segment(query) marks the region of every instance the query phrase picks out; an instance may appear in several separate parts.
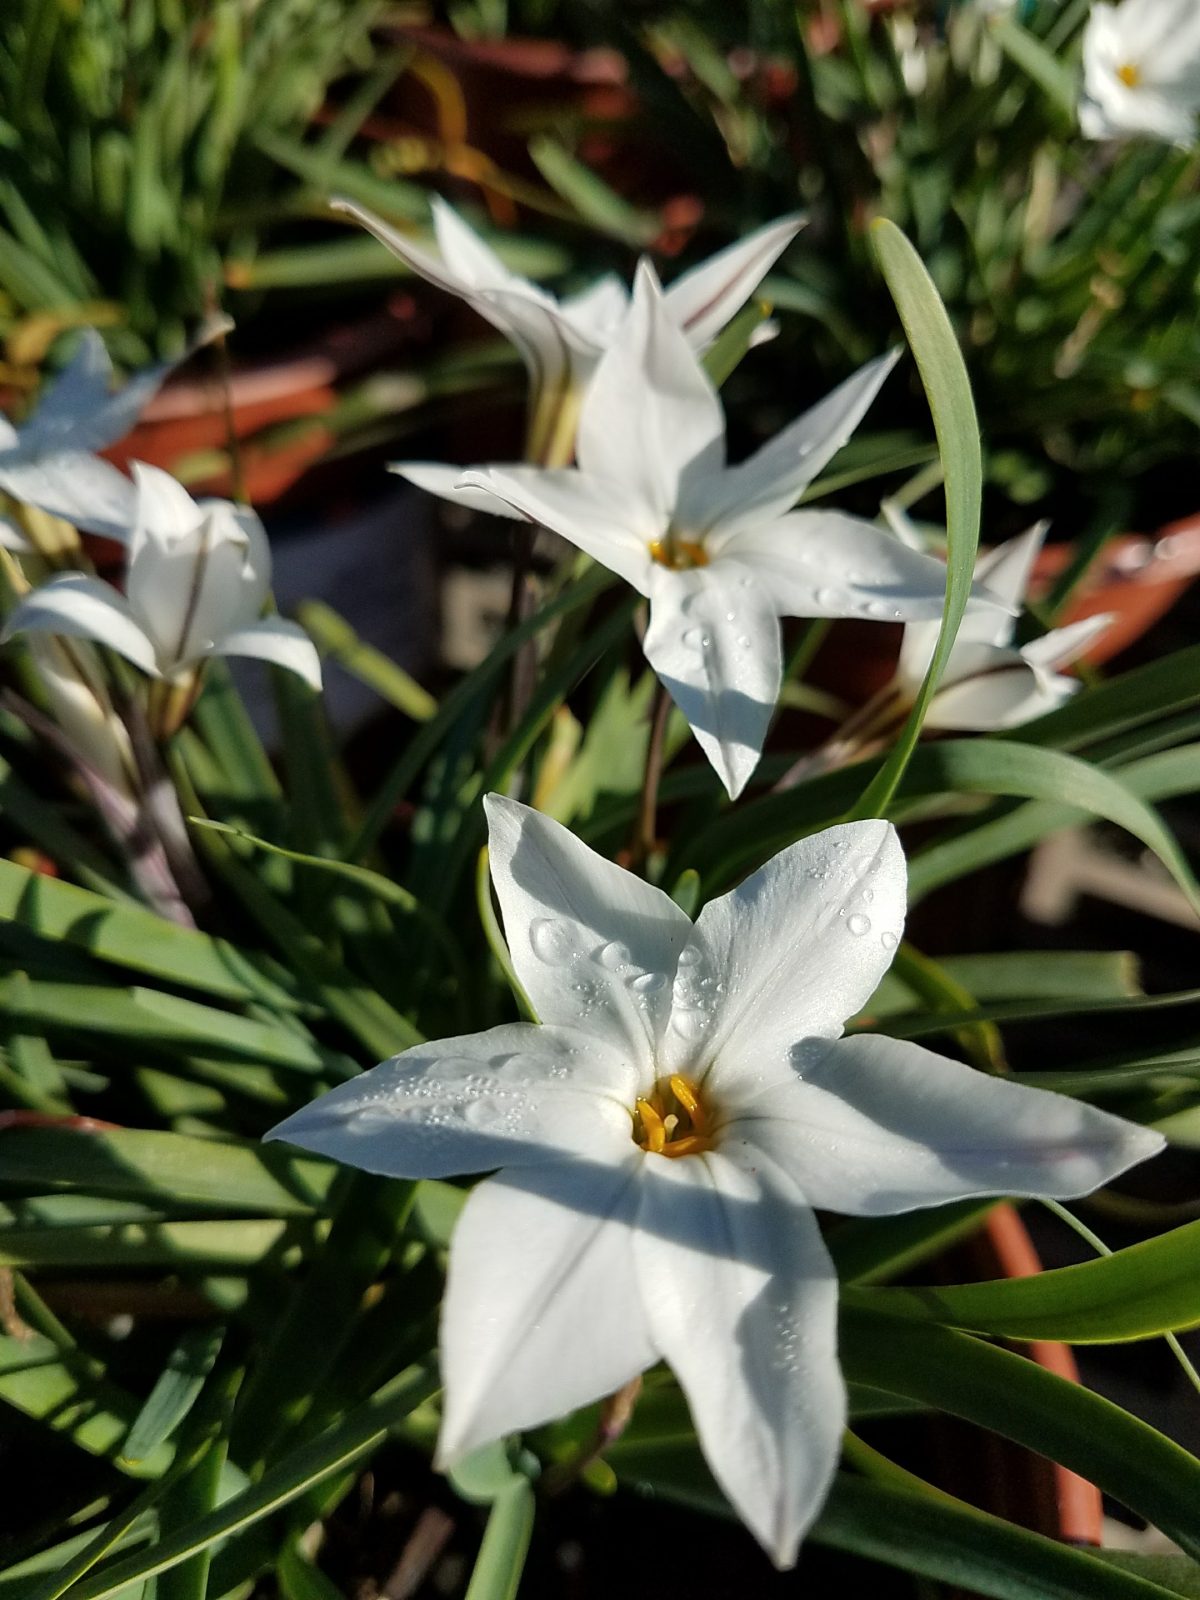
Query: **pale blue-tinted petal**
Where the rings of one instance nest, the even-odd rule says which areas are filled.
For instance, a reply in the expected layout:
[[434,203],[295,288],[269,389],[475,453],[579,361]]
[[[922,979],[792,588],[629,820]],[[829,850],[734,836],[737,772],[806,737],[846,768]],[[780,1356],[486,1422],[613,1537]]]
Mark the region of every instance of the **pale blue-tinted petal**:
[[630,310],[591,377],[579,419],[576,454],[583,472],[610,482],[623,483],[665,523],[676,509],[681,477],[717,471],[724,461],[724,421],[718,396],[693,350],[668,312],[652,268],[644,259],[638,268]]
[[133,616],[126,600],[106,583],[82,574],[71,573],[59,575],[26,596],[13,611],[5,627],[5,637],[32,631],[89,639],[111,648],[151,675],[159,675],[154,646]]
[[1017,652],[968,643],[952,652],[949,680],[934,693],[925,717],[925,727],[934,731],[986,732],[1016,727],[1061,705],[1078,687],[1077,681],[1039,671]]
[[650,575],[651,614],[642,645],[647,659],[688,722],[698,742],[732,798],[738,797],[756,768],[777,700],[782,673],[780,631],[774,594],[752,569],[717,563],[680,572],[656,565]]
[[812,617],[858,616],[883,621],[939,619],[944,605],[946,569],[942,562],[910,549],[878,526],[838,512],[816,510],[793,512],[763,526],[724,538],[708,540],[713,567],[737,564],[755,575],[772,597],[779,614]]
[[471,510],[514,520],[527,520],[524,514],[486,490],[464,486],[461,481],[467,468],[422,462],[398,462],[389,464],[388,470],[424,491]]
[[366,1171],[400,1178],[434,1178],[484,1172],[500,1167],[536,1165],[574,1156],[591,1163],[621,1160],[633,1145],[630,1109],[636,1097],[636,1074],[627,1060],[587,1031],[516,1023],[475,1034],[419,1045],[333,1089],[278,1124],[267,1135]]
[[751,296],[767,272],[804,225],[805,218],[792,214],[760,228],[677,277],[665,291],[666,308],[693,347],[700,350],[713,340]]
[[319,692],[322,685],[321,663],[316,648],[307,633],[295,622],[273,615],[223,635],[203,653],[211,655],[252,657],[286,669],[300,677],[315,691]]
[[18,453],[6,459],[0,456],[0,489],[29,505],[70,522],[78,528],[123,542],[128,540],[135,515],[135,491],[131,480],[109,462],[86,452],[71,450],[27,458]]
[[723,538],[768,522],[789,510],[815,477],[850,438],[899,358],[898,350],[868,364],[743,462],[709,481],[690,483],[679,515],[686,527],[713,530],[713,549],[720,549]]
[[644,1093],[653,1083],[653,1053],[668,1012],[676,958],[692,932],[690,921],[665,893],[593,852],[559,823],[510,799],[490,794],[485,801],[489,830],[490,865],[515,970],[539,1017],[545,1022],[585,1027],[650,1074],[638,1092]]
[[649,593],[654,567],[649,548],[666,527],[639,497],[633,487],[622,480],[601,480],[579,470],[515,466],[468,470],[459,480],[465,490],[490,494],[516,512],[556,532],[644,594]]
[[1091,616],[1050,632],[1024,645],[1021,650],[1022,656],[1038,669],[1051,670],[1070,665],[1081,658],[1093,642],[1103,635],[1116,619],[1114,615],[1105,613]]
[[761,1149],[784,1168],[816,1207],[854,1215],[883,1215],[975,1197],[1002,1195],[1072,1198],[1092,1191],[1165,1147],[1162,1136],[1077,1100],[992,1077],[908,1042],[875,1035],[854,1035],[837,1041],[811,1040],[796,1055],[797,1078],[790,1084],[776,1085],[744,1104],[722,1134],[722,1149],[742,1144],[748,1156]]
[[630,1153],[611,1165],[576,1162],[502,1173],[478,1186],[468,1200],[453,1237],[441,1322],[440,1355],[445,1394],[437,1463],[444,1468],[478,1446],[524,1428],[545,1423],[617,1391],[654,1363],[657,1354],[648,1334],[635,1275],[632,1232],[642,1155],[631,1143]]
[[776,855],[735,890],[708,903],[697,920],[693,945],[681,956],[675,1008],[667,1035],[669,1070],[699,1070],[715,1098],[789,1074],[790,1051],[809,1036],[837,1037],[844,1022],[867,1003],[892,961],[903,927],[906,904],[906,862],[893,826],[874,819],[841,825],[803,839]]
[[794,1563],[799,1542],[823,1503],[838,1460],[845,1417],[845,1395],[836,1355],[837,1280],[805,1196],[769,1159],[721,1152],[675,1160],[647,1155],[634,1256],[651,1337],[684,1389],[705,1457],[727,1498],[780,1568]]

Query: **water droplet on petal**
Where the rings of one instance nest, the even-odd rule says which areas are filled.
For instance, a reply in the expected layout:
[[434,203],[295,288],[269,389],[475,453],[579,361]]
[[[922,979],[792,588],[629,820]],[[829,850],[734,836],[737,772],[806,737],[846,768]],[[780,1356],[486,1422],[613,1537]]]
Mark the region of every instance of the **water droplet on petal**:
[[739,579],[739,586],[746,589],[753,587],[754,579],[749,576],[744,576]]
[[701,628],[693,627],[683,631],[682,640],[684,644],[693,647],[705,647],[709,641]]
[[842,603],[839,591],[830,587],[822,587],[817,590],[815,596],[816,604],[822,607],[830,607]]
[[869,918],[861,913],[853,913],[847,920],[847,927],[852,936],[861,937],[870,931],[871,924]]
[[704,1030],[706,1019],[705,1011],[698,1008],[673,1011],[670,1025],[683,1039],[693,1041],[699,1038]]
[[752,641],[749,636],[743,634],[738,637],[737,642],[740,648],[747,649],[751,647]]
[[677,965],[681,968],[688,968],[698,965],[702,958],[700,950],[695,945],[689,945],[680,952]]
[[561,965],[571,961],[573,953],[573,944],[570,931],[566,924],[549,918],[537,918],[530,924],[529,935],[531,946],[536,956],[549,965]]
[[725,618],[726,622],[731,623],[735,622],[737,618],[737,613],[731,610],[725,613]]
[[889,931],[881,934],[880,942],[883,948],[890,951],[896,949],[898,942],[897,935]]
[[628,947],[619,941],[610,941],[600,948],[596,956],[600,965],[610,970],[617,970],[631,963],[631,953]]
[[659,972],[647,971],[638,973],[627,980],[629,988],[639,994],[650,994],[662,989],[666,983],[666,974]]

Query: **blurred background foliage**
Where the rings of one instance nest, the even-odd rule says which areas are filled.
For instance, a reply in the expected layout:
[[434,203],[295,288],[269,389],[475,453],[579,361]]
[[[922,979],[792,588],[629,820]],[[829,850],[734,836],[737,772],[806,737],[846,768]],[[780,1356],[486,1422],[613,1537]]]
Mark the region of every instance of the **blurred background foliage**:
[[[1158,523],[1195,510],[1190,469],[1200,411],[1200,328],[1194,310],[1200,247],[1197,155],[1157,145],[1096,146],[1080,139],[1074,117],[1076,54],[1086,3],[1044,0],[1005,14],[926,0],[756,0],[748,5],[473,0],[437,7],[357,0],[13,0],[0,53],[0,313],[10,383],[29,388],[59,329],[85,319],[103,324],[125,363],[177,348],[207,302],[220,297],[239,320],[238,353],[275,356],[390,297],[398,334],[331,399],[324,448],[385,447],[443,417],[446,394],[516,400],[519,370],[459,315],[466,351],[445,355],[445,303],[422,287],[415,306],[438,319],[436,357],[428,318],[393,290],[399,267],[374,241],[327,215],[327,197],[343,192],[415,231],[426,228],[428,193],[448,193],[522,271],[574,286],[648,248],[668,272],[764,220],[801,207],[810,223],[764,291],[785,317],[782,337],[737,376],[734,395],[750,444],[896,336],[894,309],[870,262],[865,229],[872,215],[887,214],[912,236],[945,298],[968,353],[988,449],[992,527],[1011,532],[1035,503],[1071,535]],[[872,470],[918,464],[927,446],[909,425],[910,396],[893,385],[855,450]]]

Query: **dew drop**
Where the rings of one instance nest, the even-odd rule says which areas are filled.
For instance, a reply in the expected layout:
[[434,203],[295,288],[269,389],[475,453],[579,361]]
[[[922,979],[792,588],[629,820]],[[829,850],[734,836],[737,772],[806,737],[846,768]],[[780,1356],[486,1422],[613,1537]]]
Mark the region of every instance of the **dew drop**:
[[897,946],[898,940],[896,934],[889,931],[881,934],[881,945],[886,950],[894,950]]
[[739,586],[748,589],[754,586],[754,578],[747,576],[745,576],[739,579]]
[[725,613],[725,618],[726,622],[731,623],[735,622],[737,618],[737,612],[730,610]]
[[866,603],[865,610],[868,615],[875,618],[886,618],[891,616],[893,608],[881,600],[871,600]]
[[679,955],[677,965],[682,969],[693,967],[699,964],[702,958],[700,950],[695,945],[689,945],[682,950]]
[[660,972],[646,971],[632,976],[628,981],[628,987],[638,994],[650,994],[662,989],[666,983],[666,975]]
[[682,640],[684,644],[693,647],[704,647],[709,641],[701,628],[693,627],[683,631]]
[[631,953],[628,947],[619,941],[610,941],[600,948],[596,956],[600,965],[610,970],[617,970],[631,964]]
[[830,587],[823,587],[816,590],[815,600],[818,605],[824,607],[831,607],[841,602],[841,597],[838,591]]
[[685,1040],[697,1040],[703,1032],[706,1019],[704,1010],[697,1008],[675,1010],[671,1019],[672,1028]]
[[740,648],[747,649],[751,647],[752,641],[748,635],[739,635],[737,642]]
[[870,931],[871,924],[869,918],[861,913],[854,913],[847,919],[847,927],[852,936],[861,937]]
[[564,923],[548,918],[538,918],[531,923],[529,931],[530,942],[535,955],[548,965],[562,965],[571,960],[573,952],[570,930]]

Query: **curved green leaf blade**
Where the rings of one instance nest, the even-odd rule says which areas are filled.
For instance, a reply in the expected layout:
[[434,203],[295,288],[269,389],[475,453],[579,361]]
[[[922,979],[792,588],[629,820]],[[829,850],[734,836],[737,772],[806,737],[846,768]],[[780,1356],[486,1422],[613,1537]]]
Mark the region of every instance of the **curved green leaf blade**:
[[1132,1341],[1200,1326],[1200,1275],[1197,1271],[1200,1220],[1095,1260],[1029,1277],[947,1287],[881,1288],[847,1288],[843,1300],[852,1307],[1019,1340],[1059,1340],[1072,1343],[1108,1343]]
[[884,815],[915,749],[930,700],[945,669],[970,595],[979,536],[983,477],[979,430],[970,384],[957,339],[936,288],[913,246],[892,222],[880,218],[872,225],[871,240],[878,262],[897,307],[928,396],[944,472],[947,537],[947,583],[945,607],[935,652],[912,710],[894,748],[850,814],[858,818]]

